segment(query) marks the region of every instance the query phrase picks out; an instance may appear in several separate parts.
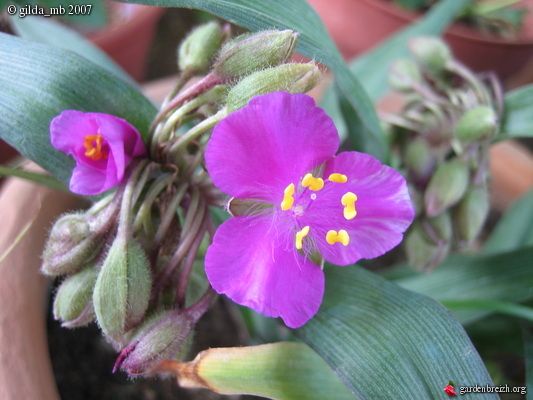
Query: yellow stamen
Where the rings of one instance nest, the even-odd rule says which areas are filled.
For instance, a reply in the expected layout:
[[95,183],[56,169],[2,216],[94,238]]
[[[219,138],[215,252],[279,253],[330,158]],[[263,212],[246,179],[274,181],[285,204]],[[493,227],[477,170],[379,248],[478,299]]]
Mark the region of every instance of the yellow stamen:
[[307,173],[302,180],[302,186],[306,187],[310,187],[308,188],[313,191],[318,191],[322,189],[324,185],[324,182],[322,178],[315,178],[311,173]]
[[332,230],[331,230],[327,232],[326,236],[326,240],[328,244],[332,245],[338,242],[342,243],[345,246],[349,245],[350,239],[349,235],[346,230],[339,230],[338,234],[336,231]]
[[306,226],[296,233],[296,236],[295,245],[298,250],[302,249],[303,245],[302,241],[304,237],[308,235],[310,228],[309,226]]
[[106,151],[102,149],[103,141],[103,136],[99,134],[95,135],[89,135],[85,136],[84,146],[87,150],[85,153],[85,155],[95,161],[98,161],[102,159],[107,159],[108,155]]
[[339,183],[343,183],[347,182],[348,179],[346,175],[338,173],[333,173],[327,178],[331,181]]
[[281,203],[281,207],[283,211],[289,210],[292,206],[294,202],[294,198],[293,197],[295,189],[293,182],[286,187],[284,191],[284,195],[283,199]]
[[346,194],[342,196],[341,201],[342,205],[344,205],[344,217],[348,220],[354,219],[357,214],[357,212],[355,208],[355,203],[358,199],[356,195],[355,194],[351,192],[347,192]]

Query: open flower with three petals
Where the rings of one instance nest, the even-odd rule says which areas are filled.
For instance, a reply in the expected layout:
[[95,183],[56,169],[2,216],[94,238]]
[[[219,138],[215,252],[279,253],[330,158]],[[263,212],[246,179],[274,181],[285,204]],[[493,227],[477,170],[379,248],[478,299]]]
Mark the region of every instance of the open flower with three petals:
[[339,138],[332,119],[306,95],[278,92],[256,97],[245,107],[229,115],[216,126],[206,150],[206,165],[216,187],[233,197],[230,207],[235,215],[219,227],[207,252],[205,265],[209,282],[218,293],[225,294],[237,303],[270,317],[281,317],[288,327],[300,327],[316,314],[322,301],[325,285],[322,260],[342,266],[352,264],[361,259],[380,256],[400,243],[404,232],[413,220],[414,213],[404,178],[396,171],[369,155],[356,152],[344,152],[335,156],[339,147]]

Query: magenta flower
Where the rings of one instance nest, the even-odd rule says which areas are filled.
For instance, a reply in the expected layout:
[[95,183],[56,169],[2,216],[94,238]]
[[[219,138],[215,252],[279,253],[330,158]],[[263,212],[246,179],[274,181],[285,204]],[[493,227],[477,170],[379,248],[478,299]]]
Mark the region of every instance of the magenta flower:
[[215,184],[219,189],[238,200],[239,208],[248,210],[228,220],[219,227],[207,252],[205,264],[208,278],[214,289],[235,301],[269,317],[281,317],[289,328],[296,328],[306,323],[319,310],[324,290],[324,279],[319,259],[344,266],[365,258],[377,257],[399,244],[414,215],[405,180],[400,174],[371,156],[356,152],[344,152],[335,157],[340,142],[333,121],[306,95],[278,92],[256,97],[245,107],[231,114],[216,126],[206,150],[207,168]]
[[124,178],[125,169],[133,158],[145,156],[146,150],[139,133],[133,126],[126,121],[111,115],[99,113],[88,113],[72,110],[65,110],[51,121],[50,129],[52,146],[74,157],[76,164],[70,182],[70,190],[75,193],[83,195],[96,195],[116,186],[121,183]]

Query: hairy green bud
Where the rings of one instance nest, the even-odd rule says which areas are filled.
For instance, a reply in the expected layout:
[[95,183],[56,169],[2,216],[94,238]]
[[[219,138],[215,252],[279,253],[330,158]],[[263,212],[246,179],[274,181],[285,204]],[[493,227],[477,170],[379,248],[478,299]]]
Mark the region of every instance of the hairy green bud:
[[467,188],[469,181],[469,171],[466,165],[461,160],[455,159],[454,160],[446,162],[438,166],[429,183],[425,192],[424,201],[426,214],[431,217],[439,214],[450,207],[456,204],[463,196]]
[[414,85],[420,83],[422,80],[422,76],[418,66],[415,62],[409,59],[401,59],[396,61],[391,65],[389,75],[389,84],[394,89],[401,92],[411,92]]
[[452,58],[451,52],[448,46],[440,39],[436,37],[419,37],[412,39],[409,43],[409,49],[419,64],[426,68],[429,71],[436,74],[439,74],[445,70],[448,63]]
[[453,233],[452,220],[449,212],[443,212],[438,215],[434,217],[427,217],[425,221],[422,223],[426,231],[435,243],[446,242],[451,242],[452,237]]
[[214,63],[213,72],[218,77],[225,79],[247,75],[251,73],[265,68],[269,66],[275,66],[287,62],[293,54],[298,36],[299,35],[291,30],[277,31],[279,30],[269,30],[250,34],[250,33],[239,36],[227,44],[221,49],[219,59]]
[[456,208],[454,217],[455,221],[456,232],[461,245],[468,245],[479,235],[490,209],[489,195],[486,187],[482,186],[472,186],[467,191],[465,195]]
[[430,271],[439,266],[449,253],[450,247],[450,242],[443,241],[438,243],[435,243],[429,239],[427,234],[420,223],[415,223],[406,235],[405,244],[405,248],[409,264],[414,268],[420,271]]
[[93,297],[95,311],[98,323],[105,334],[116,343],[121,343],[125,332],[133,327],[141,321],[147,309],[150,295],[152,282],[150,274],[148,261],[145,253],[140,244],[133,239],[125,240],[119,236],[114,241],[103,264],[95,285]]
[[55,320],[62,320],[62,326],[70,328],[84,326],[94,321],[94,309],[92,303],[92,296],[98,273],[97,269],[93,266],[89,266],[74,274],[65,279],[59,287],[54,300],[53,310]]
[[493,108],[486,106],[479,106],[469,110],[461,117],[456,126],[455,130],[458,139],[464,142],[468,142],[482,140],[486,140],[494,137],[497,133],[499,127],[497,115]]
[[131,345],[125,348],[121,353],[118,358],[114,369],[122,368],[131,375],[137,375],[148,373],[162,361],[166,359],[173,359],[178,353],[184,356],[189,344],[188,340],[192,334],[194,323],[183,311],[178,310],[165,311],[158,314],[148,320],[139,327]]
[[435,167],[435,158],[432,154],[431,148],[425,139],[416,139],[409,143],[407,146],[404,160],[408,169],[417,177],[424,178],[428,177],[432,172]]
[[92,234],[90,226],[84,214],[76,213],[61,216],[55,223],[52,229],[44,250],[43,257],[42,272],[50,276],[58,276],[70,273],[78,270],[93,258],[94,253],[97,246],[97,237]]
[[305,93],[317,85],[321,78],[321,72],[315,64],[311,63],[302,64],[300,63],[290,63],[256,72],[243,79],[234,87],[229,92],[227,98],[227,108],[230,113],[247,105],[252,97],[277,91],[285,91],[291,93]]
[[184,40],[179,46],[178,57],[178,65],[181,71],[190,70],[197,72],[201,72],[206,71],[210,64],[212,59],[217,51],[220,47],[224,38],[223,32],[220,26],[217,22],[210,22],[194,29]]

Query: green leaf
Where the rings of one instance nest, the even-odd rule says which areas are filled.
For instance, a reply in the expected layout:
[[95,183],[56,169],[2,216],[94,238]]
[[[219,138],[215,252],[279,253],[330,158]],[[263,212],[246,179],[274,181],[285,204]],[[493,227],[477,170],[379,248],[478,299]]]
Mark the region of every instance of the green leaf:
[[305,344],[288,342],[238,348],[215,348],[200,352],[194,361],[187,363],[171,363],[171,368],[178,376],[180,386],[191,388],[207,388],[221,394],[251,394],[281,400],[321,400],[330,398],[333,393],[336,400],[353,400],[354,397],[323,360]]
[[492,254],[519,249],[520,248],[533,245],[533,188],[517,201],[507,210],[498,223],[485,243],[483,249],[483,253],[488,254]]
[[474,309],[491,312],[514,317],[525,319],[533,322],[533,308],[509,302],[488,300],[443,300],[442,304],[448,308],[453,310],[468,309]]
[[137,86],[134,80],[104,52],[81,35],[54,20],[35,16],[30,16],[23,18],[11,17],[10,21],[16,33],[22,38],[65,49],[76,53],[111,72],[126,81],[133,86]]
[[439,268],[430,274],[423,274],[395,281],[403,287],[430,296],[443,303],[449,302],[450,308],[454,315],[464,324],[472,322],[487,315],[487,311],[473,308],[465,309],[460,306],[455,309],[453,302],[497,301],[506,302],[522,302],[533,298],[532,286],[533,288],[533,270],[530,263],[533,258],[533,246],[509,252],[479,256],[454,256],[445,261]]
[[355,110],[360,123],[365,129],[361,131],[362,141],[368,139],[369,144],[365,148],[378,158],[386,159],[387,151],[377,116],[373,105],[357,79],[349,70],[343,60],[336,46],[331,39],[317,14],[305,0],[271,0],[267,1],[261,0],[131,0],[135,3],[168,7],[184,7],[197,9],[209,12],[235,24],[253,31],[276,28],[281,29],[293,29],[301,34],[295,51],[329,66],[335,73],[339,86],[350,103]]
[[34,161],[63,182],[68,182],[74,163],[72,159],[50,145],[49,129],[50,121],[65,109],[74,109],[84,111],[108,113],[127,120],[138,129],[145,140],[150,123],[156,112],[155,108],[142,94],[125,82],[98,66],[73,53],[60,49],[28,41],[5,34],[0,34],[0,85],[2,92],[0,99],[0,137],[10,144],[26,157]]
[[[459,386],[491,384],[491,380],[479,356],[459,322],[441,305],[427,297],[404,289],[374,274],[356,266],[343,268],[333,267],[326,270],[326,294],[319,313],[305,325],[296,331],[297,335],[322,356],[359,399],[433,399],[444,398],[443,389],[451,379]],[[480,399],[497,399],[496,394],[476,394],[465,398]]]
[[505,139],[512,137],[533,137],[533,85],[528,85],[515,90],[507,94],[506,95],[504,101],[504,113],[501,131],[500,138]]
[[408,42],[411,38],[419,36],[438,36],[445,30],[448,25],[454,21],[456,15],[460,13],[472,0],[443,0],[433,7],[418,23],[412,24],[372,51],[363,56],[356,59],[350,66],[352,73],[357,76],[372,99],[378,99],[386,93],[388,89],[388,68],[392,61],[409,55],[407,47]]
[[0,165],[0,176],[10,176],[28,180],[59,190],[64,191],[69,191],[67,186],[53,177],[44,174],[23,170],[22,169],[5,167]]
[[[533,387],[533,334],[532,330],[531,325],[523,326],[524,353],[525,354],[526,372],[526,382],[525,380],[526,387],[530,388]],[[526,396],[526,400],[533,400],[533,394],[530,389]]]

